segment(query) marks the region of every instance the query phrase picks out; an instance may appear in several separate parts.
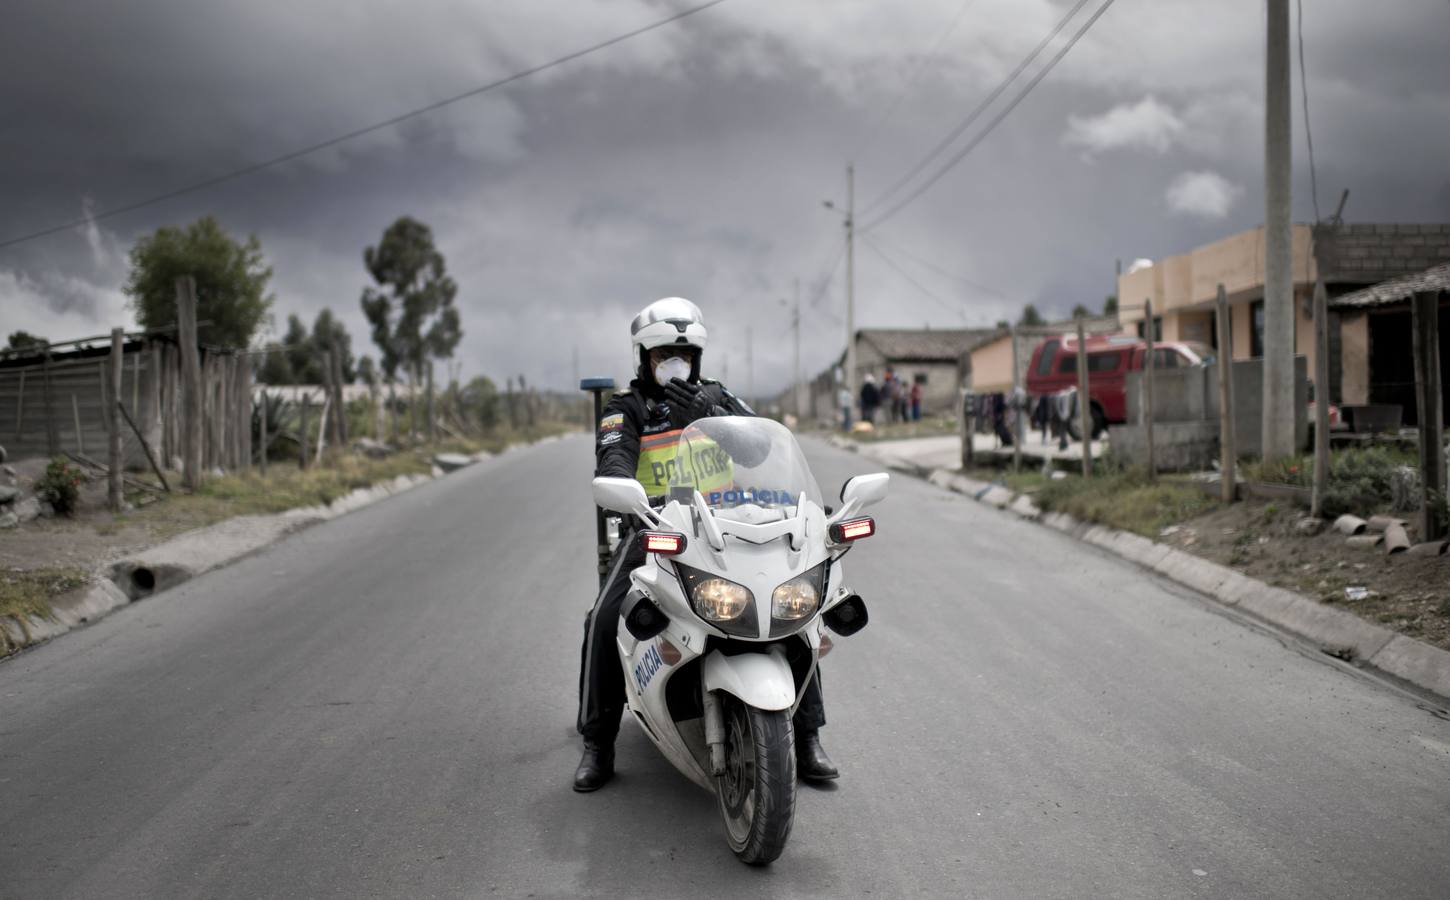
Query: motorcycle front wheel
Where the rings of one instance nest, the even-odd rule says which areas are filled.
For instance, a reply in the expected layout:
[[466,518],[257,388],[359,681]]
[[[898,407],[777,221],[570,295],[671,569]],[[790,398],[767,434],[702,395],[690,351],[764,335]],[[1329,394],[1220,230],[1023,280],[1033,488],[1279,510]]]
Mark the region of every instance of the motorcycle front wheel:
[[796,762],[793,743],[793,729],[789,711],[767,711],[748,706],[737,698],[721,693],[726,759],[725,774],[716,777],[716,793],[730,848],[739,859],[750,865],[766,865],[781,855],[792,826],[796,792]]

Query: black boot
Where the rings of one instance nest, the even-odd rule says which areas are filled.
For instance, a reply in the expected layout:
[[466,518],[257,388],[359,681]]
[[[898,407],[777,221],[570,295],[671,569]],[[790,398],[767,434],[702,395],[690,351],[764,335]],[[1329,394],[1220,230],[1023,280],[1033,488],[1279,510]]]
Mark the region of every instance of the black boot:
[[840,776],[836,766],[832,763],[821,745],[818,730],[799,734],[796,741],[797,771],[800,778],[810,781],[830,781]]
[[574,776],[573,789],[578,792],[592,792],[603,786],[614,775],[614,750],[612,742],[599,742],[587,739],[584,742],[584,751]]

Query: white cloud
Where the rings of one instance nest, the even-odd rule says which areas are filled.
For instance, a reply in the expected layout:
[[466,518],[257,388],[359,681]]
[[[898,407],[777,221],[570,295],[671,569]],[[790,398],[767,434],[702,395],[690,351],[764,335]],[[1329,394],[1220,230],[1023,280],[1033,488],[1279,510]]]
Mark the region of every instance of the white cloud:
[[1175,212],[1210,220],[1224,219],[1235,202],[1244,192],[1243,187],[1235,184],[1213,171],[1195,171],[1182,173],[1174,179],[1167,189],[1165,197],[1169,209]]
[[1084,148],[1088,156],[1116,149],[1141,149],[1160,154],[1165,153],[1181,140],[1186,130],[1185,124],[1172,108],[1149,95],[1132,104],[1124,103],[1113,107],[1099,116],[1069,116],[1067,131],[1063,139],[1066,144]]

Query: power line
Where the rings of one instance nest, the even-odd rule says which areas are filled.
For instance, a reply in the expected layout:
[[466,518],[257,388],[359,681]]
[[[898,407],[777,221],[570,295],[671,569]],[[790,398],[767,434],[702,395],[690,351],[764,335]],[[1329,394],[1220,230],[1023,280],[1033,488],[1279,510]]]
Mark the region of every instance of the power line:
[[879,245],[868,236],[863,236],[863,240],[867,246],[892,268],[899,275],[923,294],[945,309],[960,314],[964,321],[967,319],[965,311],[941,298],[921,284],[889,257]]
[[976,0],[964,0],[951,21],[938,37],[928,52],[920,57],[902,87],[884,112],[869,130],[866,140],[850,158],[858,160],[882,132],[886,123],[890,120],[902,101],[925,69],[927,63],[936,56],[941,46],[954,31],[968,9]]
[[993,295],[1002,299],[1010,299],[1003,292],[960,275],[948,270],[914,254],[897,244],[880,240],[880,235],[874,235],[875,239],[894,251],[928,269],[973,288]]
[[999,114],[991,120],[983,130],[955,154],[948,162],[910,194],[865,226],[863,230],[875,228],[914,201],[936,182],[959,163],[987,137],[1057,65],[1105,12],[1115,0],[1106,0],[1037,75],[1033,77]]
[[878,208],[893,194],[907,184],[969,128],[1001,95],[1041,53],[1089,0],[1079,0],[1041,41],[973,110],[908,171],[894,182],[863,209],[861,213],[866,214]]
[[1317,193],[1317,183],[1312,136],[1310,125],[1304,45],[1303,26],[1303,0],[1297,0],[1298,19],[1297,24],[1298,47],[1303,113],[1307,146],[1311,185],[1311,195],[1316,223],[1321,221]]
[[570,62],[717,6],[726,0],[709,0],[703,3],[641,27],[489,83],[326,140],[256,163],[139,201],[85,216],[79,219],[0,242],[1,249],[129,212],[252,174],[300,158],[499,88]]

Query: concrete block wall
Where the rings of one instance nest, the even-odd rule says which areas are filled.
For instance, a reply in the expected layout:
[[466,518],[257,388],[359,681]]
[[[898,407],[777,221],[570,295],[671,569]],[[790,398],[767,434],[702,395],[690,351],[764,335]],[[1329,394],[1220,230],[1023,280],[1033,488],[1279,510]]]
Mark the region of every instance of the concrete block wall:
[[[1211,366],[1154,371],[1155,455],[1161,469],[1204,468],[1218,453],[1219,394],[1217,364]],[[1262,451],[1263,367],[1261,359],[1233,361],[1235,441],[1239,457],[1257,457]],[[1132,463],[1146,463],[1146,438],[1139,424],[1142,395],[1142,372],[1132,372],[1127,377],[1128,424],[1109,428],[1110,442],[1114,452]],[[1306,448],[1309,434],[1307,360],[1301,356],[1295,358],[1296,446]]]
[[1315,239],[1323,253],[1325,281],[1372,284],[1450,262],[1450,224],[1349,224],[1336,229],[1325,227],[1315,228]]

